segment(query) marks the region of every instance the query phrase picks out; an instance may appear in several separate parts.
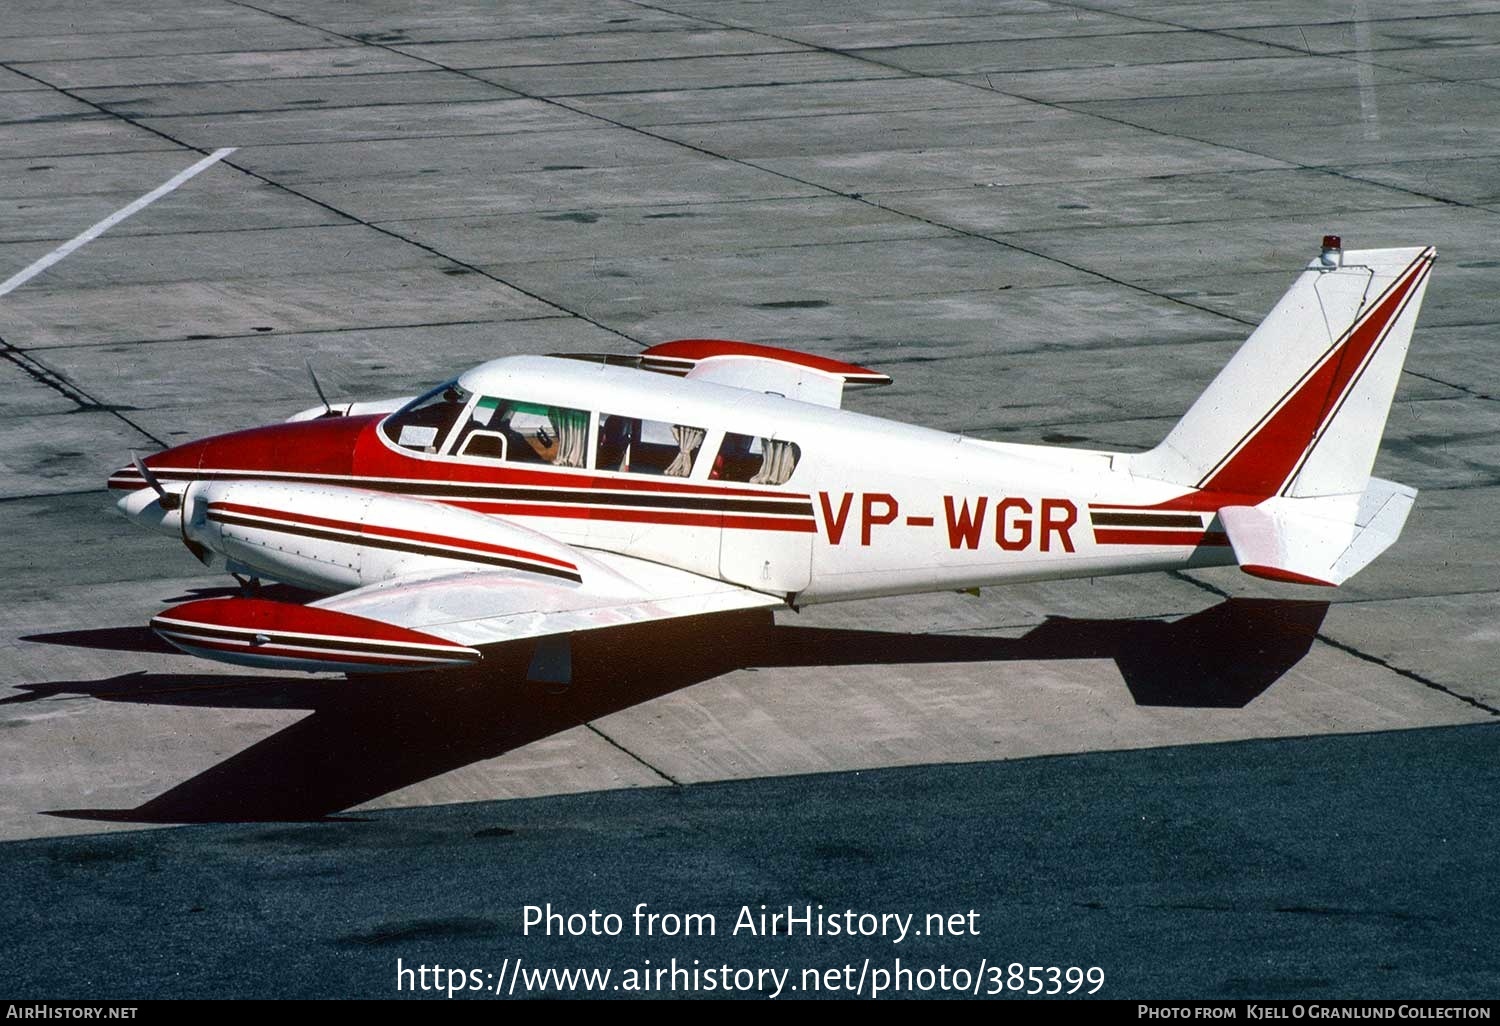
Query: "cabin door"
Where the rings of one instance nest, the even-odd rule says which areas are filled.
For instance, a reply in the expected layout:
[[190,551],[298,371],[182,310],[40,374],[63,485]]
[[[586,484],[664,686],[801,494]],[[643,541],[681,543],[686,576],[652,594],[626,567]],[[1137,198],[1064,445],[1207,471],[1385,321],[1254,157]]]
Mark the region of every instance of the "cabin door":
[[[755,590],[783,594],[800,592],[810,584],[815,524],[810,496],[797,488],[792,478],[801,455],[799,446],[787,441],[726,433],[716,458],[715,477],[729,485],[724,500],[719,559],[720,578]],[[812,480],[805,471],[800,478]]]

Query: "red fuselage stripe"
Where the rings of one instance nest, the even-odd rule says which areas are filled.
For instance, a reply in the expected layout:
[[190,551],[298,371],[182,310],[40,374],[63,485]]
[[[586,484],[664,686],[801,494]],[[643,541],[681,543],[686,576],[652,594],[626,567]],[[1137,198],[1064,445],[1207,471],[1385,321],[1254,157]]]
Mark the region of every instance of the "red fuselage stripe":
[[448,504],[480,512],[521,516],[660,524],[682,526],[720,527],[732,529],[762,530],[801,533],[816,533],[816,522],[811,519],[782,519],[714,513],[674,513],[661,511],[548,505],[491,501],[456,501]]
[[1095,529],[1095,543],[1109,545],[1189,546],[1227,546],[1229,542],[1227,535],[1220,532],[1131,530],[1127,529]]
[[419,667],[426,666],[439,666],[445,663],[468,663],[474,660],[460,657],[446,658],[435,657],[420,659],[395,656],[387,657],[338,652],[321,652],[314,650],[290,649],[272,645],[249,647],[231,642],[221,642],[193,637],[183,637],[176,642],[186,647],[214,649],[253,657],[270,656],[288,659],[322,663],[353,663]]
[[577,570],[576,565],[557,558],[504,546],[468,539],[460,539],[428,533],[368,524],[358,524],[333,519],[226,502],[210,503],[210,511],[221,510],[274,519],[282,519],[294,522],[360,533],[470,549],[545,563],[573,571]]

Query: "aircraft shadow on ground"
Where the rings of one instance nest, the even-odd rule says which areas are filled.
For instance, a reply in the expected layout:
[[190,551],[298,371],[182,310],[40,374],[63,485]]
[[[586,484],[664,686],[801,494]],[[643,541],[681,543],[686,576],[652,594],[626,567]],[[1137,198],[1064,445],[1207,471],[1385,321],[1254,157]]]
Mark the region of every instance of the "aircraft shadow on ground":
[[[99,680],[26,685],[0,705],[82,693],[104,701],[221,708],[309,709],[312,714],[131,810],[55,810],[54,815],[97,820],[168,823],[317,819],[635,705],[742,668],[1087,659],[1113,659],[1138,705],[1219,708],[1241,708],[1267,689],[1308,652],[1326,613],[1327,602],[1233,599],[1176,621],[1050,619],[1017,639],[779,626],[765,610],[598,631],[574,640],[574,681],[565,687],[524,681],[532,647],[524,642],[488,650],[485,662],[472,670],[334,679],[137,672]],[[131,651],[158,650],[159,644],[146,629],[114,628],[31,636],[29,641]]]

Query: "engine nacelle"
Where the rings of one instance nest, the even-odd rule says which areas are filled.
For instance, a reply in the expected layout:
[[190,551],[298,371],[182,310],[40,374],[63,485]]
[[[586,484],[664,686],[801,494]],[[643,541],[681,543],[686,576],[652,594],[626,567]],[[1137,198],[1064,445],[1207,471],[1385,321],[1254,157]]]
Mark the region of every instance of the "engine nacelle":
[[339,486],[247,480],[194,482],[185,493],[182,509],[183,538],[216,553],[256,575],[321,592],[337,592],[421,572],[500,567],[578,583],[583,580],[577,557],[567,546],[514,524],[434,502]]

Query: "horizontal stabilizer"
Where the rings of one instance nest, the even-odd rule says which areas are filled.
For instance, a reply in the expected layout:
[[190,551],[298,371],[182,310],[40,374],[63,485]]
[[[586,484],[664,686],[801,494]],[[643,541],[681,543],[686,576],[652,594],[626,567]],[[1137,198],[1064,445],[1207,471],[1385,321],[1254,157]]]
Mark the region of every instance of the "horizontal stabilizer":
[[1376,558],[1399,537],[1417,493],[1414,488],[1372,477],[1364,494],[1309,498],[1274,497],[1254,506],[1230,506],[1219,509],[1219,517],[1243,571],[1254,576],[1284,582],[1330,586],[1340,585]]
[[679,339],[654,345],[638,354],[627,355],[578,353],[554,353],[558,357],[623,366],[756,392],[769,393],[804,402],[838,409],[845,390],[892,384],[890,377],[880,372],[835,359],[788,349],[728,339]]
[[736,388],[779,395],[791,399],[834,408],[840,407],[845,389],[891,384],[891,379],[885,374],[849,363],[799,351],[732,340],[710,339],[683,339],[654,345],[642,353],[644,368]]

